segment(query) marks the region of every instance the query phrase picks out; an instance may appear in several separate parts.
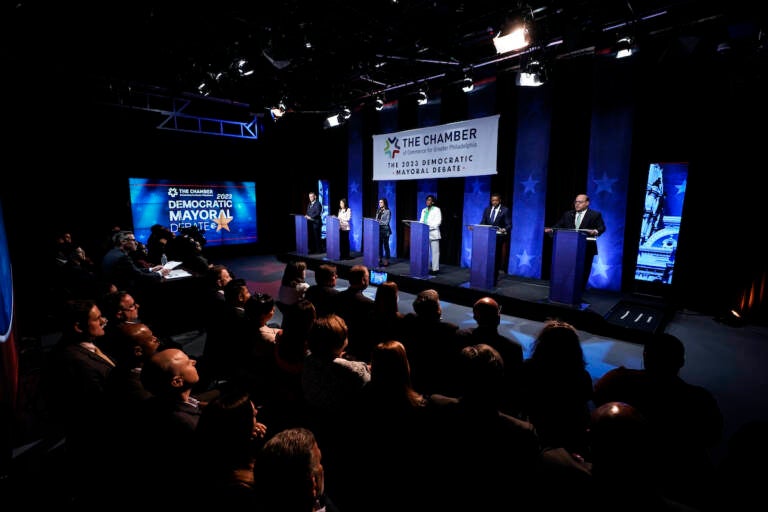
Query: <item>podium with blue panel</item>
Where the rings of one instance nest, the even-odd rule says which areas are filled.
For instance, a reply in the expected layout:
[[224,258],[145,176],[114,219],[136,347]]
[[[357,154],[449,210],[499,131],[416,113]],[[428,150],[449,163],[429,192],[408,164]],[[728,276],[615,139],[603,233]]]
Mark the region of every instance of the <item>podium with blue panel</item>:
[[308,246],[308,222],[304,214],[293,214],[295,223],[295,231],[296,253],[300,255],[309,255]]
[[329,215],[326,219],[326,257],[331,260],[339,260],[341,256],[340,253],[340,222],[338,217]]
[[495,267],[495,258],[497,238],[497,229],[495,226],[478,224],[469,226],[472,233],[472,254],[470,274],[470,287],[475,288],[489,289],[495,287],[496,270]]
[[363,264],[369,268],[378,268],[380,237],[380,229],[378,221],[374,218],[363,218]]
[[430,268],[429,265],[429,225],[425,223],[413,220],[415,221],[404,221],[405,224],[409,226],[410,232],[410,272],[413,277],[422,278],[428,276]]
[[583,290],[582,283],[587,233],[583,230],[573,229],[555,229],[551,269],[549,301],[580,306]]

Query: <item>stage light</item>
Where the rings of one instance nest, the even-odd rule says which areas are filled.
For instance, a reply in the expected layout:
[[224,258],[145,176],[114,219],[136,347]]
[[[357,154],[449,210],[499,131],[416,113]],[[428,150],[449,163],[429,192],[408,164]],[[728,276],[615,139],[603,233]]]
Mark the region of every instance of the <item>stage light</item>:
[[465,76],[465,77],[462,81],[462,88],[463,92],[468,93],[472,91],[474,86],[472,80],[469,76]]
[[634,51],[634,46],[633,39],[628,36],[623,36],[618,39],[616,47],[616,58],[619,59],[629,57],[633,55]]
[[377,97],[375,100],[374,107],[375,105],[375,110],[380,111],[384,108],[384,102],[382,98],[383,97]]
[[248,60],[244,58],[236,58],[233,65],[239,76],[243,77],[252,75],[254,72],[254,68]]
[[344,122],[348,120],[351,116],[351,112],[349,108],[345,107],[343,107],[338,115],[340,120],[340,122]]
[[518,73],[516,81],[518,86],[535,87],[543,85],[546,80],[546,75],[545,68],[541,62],[535,59],[528,62]]
[[424,89],[420,89],[417,94],[417,104],[421,106],[427,104],[428,102],[428,98],[427,94]]
[[492,40],[498,54],[502,54],[508,52],[522,49],[530,45],[531,40],[530,35],[529,22],[524,18],[519,18],[507,24],[507,28],[500,30]]

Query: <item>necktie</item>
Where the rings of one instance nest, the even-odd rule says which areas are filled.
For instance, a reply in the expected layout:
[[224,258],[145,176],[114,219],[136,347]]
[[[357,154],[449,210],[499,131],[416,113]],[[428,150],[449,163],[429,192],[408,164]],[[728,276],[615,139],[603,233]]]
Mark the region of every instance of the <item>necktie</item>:
[[583,211],[579,211],[576,215],[575,224],[576,229],[579,229],[580,225],[582,221],[583,213]]
[[495,222],[495,221],[497,214],[498,208],[493,208],[492,210],[491,219],[491,223]]

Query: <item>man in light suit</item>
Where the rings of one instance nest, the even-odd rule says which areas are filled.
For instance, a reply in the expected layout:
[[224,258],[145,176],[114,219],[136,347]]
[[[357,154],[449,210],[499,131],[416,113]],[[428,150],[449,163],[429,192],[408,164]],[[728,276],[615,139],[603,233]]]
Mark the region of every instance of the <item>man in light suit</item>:
[[306,214],[305,216],[309,223],[308,249],[310,253],[317,253],[321,251],[322,228],[322,215],[323,207],[315,192],[308,193],[309,203]]
[[598,253],[596,238],[606,231],[606,227],[602,215],[599,211],[589,208],[590,200],[586,194],[578,194],[574,201],[574,209],[565,212],[558,222],[551,227],[545,228],[545,233],[552,233],[553,229],[577,229],[586,230],[588,236],[585,251],[583,282],[582,290],[586,288],[591,272],[593,260]]
[[497,193],[492,193],[490,201],[490,205],[485,208],[480,224],[493,226],[497,229],[495,260],[495,265],[494,282],[498,277],[498,272],[502,271],[506,273],[508,266],[507,258],[509,247],[510,234],[512,227],[511,212],[509,208],[501,204],[501,196]]

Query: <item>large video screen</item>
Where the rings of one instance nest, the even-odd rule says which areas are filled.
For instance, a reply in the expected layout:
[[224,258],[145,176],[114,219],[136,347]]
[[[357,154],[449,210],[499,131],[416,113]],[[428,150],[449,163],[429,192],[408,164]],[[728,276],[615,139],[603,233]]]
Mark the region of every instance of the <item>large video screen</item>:
[[192,183],[159,179],[141,178],[129,178],[130,199],[134,233],[140,241],[146,242],[150,234],[151,227],[157,223],[166,227],[176,234],[182,233],[197,229],[205,238],[207,246],[221,246],[253,243],[257,242],[257,215],[255,182],[204,182]]
[[676,252],[686,190],[688,171],[688,163],[681,162],[677,163],[653,162],[649,166],[644,205],[635,273],[635,280],[671,285],[673,278]]

